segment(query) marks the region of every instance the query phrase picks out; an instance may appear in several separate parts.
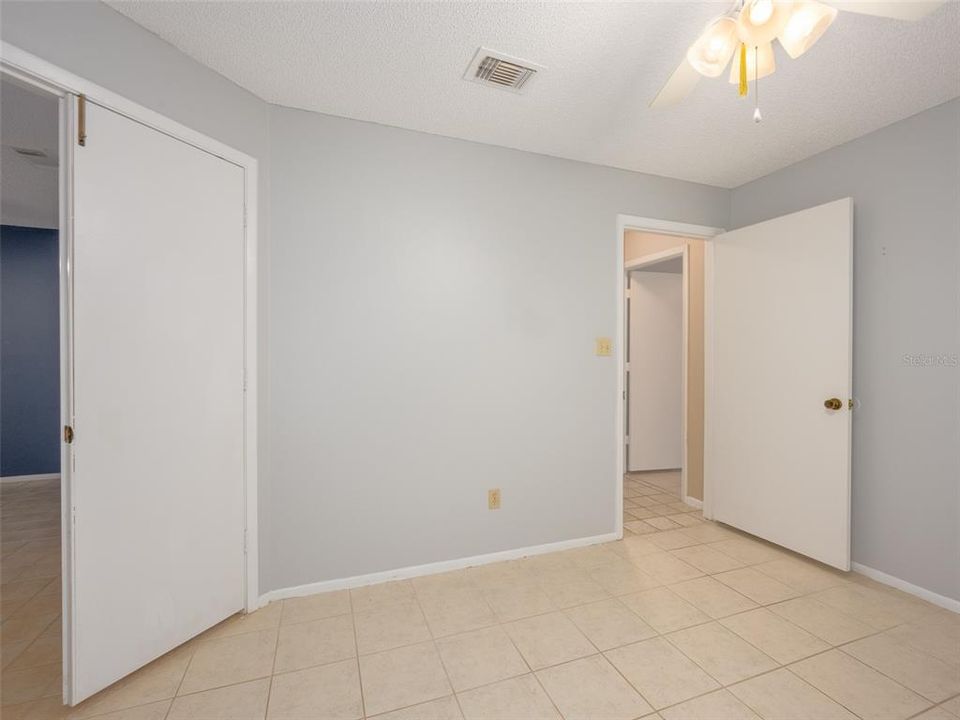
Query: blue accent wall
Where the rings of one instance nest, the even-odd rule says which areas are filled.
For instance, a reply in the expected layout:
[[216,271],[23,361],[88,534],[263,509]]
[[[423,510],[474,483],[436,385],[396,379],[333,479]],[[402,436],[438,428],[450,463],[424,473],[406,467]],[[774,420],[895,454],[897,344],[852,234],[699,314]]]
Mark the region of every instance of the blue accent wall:
[[60,469],[59,310],[59,258],[57,230],[1,225],[0,230],[0,476],[58,473]]

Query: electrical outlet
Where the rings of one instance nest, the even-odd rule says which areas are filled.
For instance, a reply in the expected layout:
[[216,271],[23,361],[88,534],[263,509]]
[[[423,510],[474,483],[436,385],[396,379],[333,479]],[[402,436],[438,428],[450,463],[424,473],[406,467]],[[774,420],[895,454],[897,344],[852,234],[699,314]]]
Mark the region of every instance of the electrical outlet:
[[488,509],[493,510],[501,509],[501,492],[499,488],[488,490]]
[[604,357],[612,355],[612,338],[600,337],[596,339],[596,346],[595,355]]

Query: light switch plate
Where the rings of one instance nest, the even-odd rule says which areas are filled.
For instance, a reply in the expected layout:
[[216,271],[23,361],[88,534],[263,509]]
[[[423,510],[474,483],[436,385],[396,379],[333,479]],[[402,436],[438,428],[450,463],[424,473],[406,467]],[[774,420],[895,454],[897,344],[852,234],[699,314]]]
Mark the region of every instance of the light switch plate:
[[604,357],[612,355],[612,338],[600,337],[596,339],[596,348],[595,352],[597,356],[602,356]]

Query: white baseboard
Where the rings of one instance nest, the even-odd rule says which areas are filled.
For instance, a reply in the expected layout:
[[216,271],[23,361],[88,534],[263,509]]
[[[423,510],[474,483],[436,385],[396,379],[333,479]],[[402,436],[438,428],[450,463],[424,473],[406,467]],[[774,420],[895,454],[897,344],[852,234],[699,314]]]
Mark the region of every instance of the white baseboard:
[[60,473],[49,473],[47,474],[32,474],[28,475],[6,476],[0,477],[0,482],[5,483],[48,480],[60,480]]
[[918,597],[931,603],[956,613],[960,613],[960,600],[953,599],[923,588],[891,575],[856,562],[851,563],[852,570],[878,582],[885,584]]
[[601,535],[586,537],[450,560],[343,578],[272,590],[260,596],[259,607],[273,601],[331,591],[365,586],[389,581],[430,575],[482,565],[614,541],[618,539],[616,532]]
[[694,498],[690,496],[686,496],[684,499],[685,504],[702,510],[703,505],[702,501],[698,499]]

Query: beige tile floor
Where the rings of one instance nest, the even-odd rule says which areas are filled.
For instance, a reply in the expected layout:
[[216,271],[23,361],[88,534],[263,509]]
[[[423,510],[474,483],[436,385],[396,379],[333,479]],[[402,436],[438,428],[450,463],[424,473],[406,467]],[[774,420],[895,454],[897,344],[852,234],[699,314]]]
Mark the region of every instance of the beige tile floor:
[[431,576],[273,603],[251,615],[228,620],[73,709],[60,707],[57,488],[43,483],[2,487],[2,713],[4,720],[76,718],[135,720],[353,719],[367,717],[425,720],[497,718],[516,720],[547,718],[700,720],[956,719],[960,717],[960,617],[855,574],[839,573],[703,518],[678,500],[676,473],[630,474],[625,481],[625,537],[622,541]]

